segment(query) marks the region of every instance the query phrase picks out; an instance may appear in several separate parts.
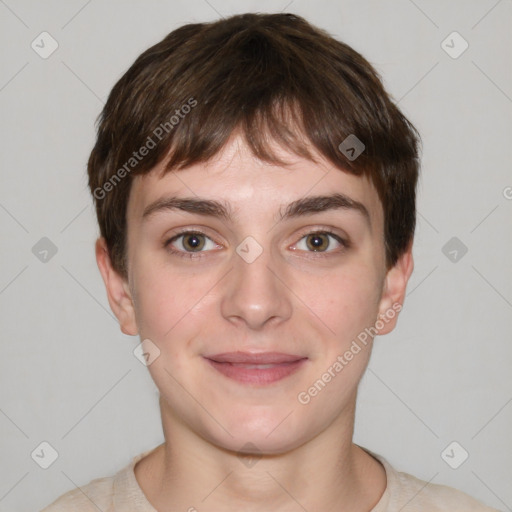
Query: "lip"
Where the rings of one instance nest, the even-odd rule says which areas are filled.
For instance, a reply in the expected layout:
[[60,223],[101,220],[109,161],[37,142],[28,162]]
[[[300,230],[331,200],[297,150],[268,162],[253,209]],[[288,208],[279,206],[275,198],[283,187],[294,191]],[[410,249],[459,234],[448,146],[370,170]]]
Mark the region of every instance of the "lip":
[[281,380],[291,375],[300,369],[309,358],[298,355],[274,352],[256,353],[231,352],[208,356],[204,356],[207,362],[215,369],[227,377],[236,381],[247,384],[264,385],[273,383]]

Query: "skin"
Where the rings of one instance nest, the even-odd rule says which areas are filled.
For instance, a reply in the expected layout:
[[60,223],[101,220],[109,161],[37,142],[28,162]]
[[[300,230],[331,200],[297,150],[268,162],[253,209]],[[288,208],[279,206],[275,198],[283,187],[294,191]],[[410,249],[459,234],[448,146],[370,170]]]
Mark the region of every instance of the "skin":
[[[384,467],[352,441],[357,387],[370,359],[371,341],[306,404],[299,403],[297,395],[311,387],[363,331],[404,300],[406,285],[414,267],[410,246],[393,268],[386,269],[383,236],[383,208],[371,182],[335,168],[316,153],[316,162],[308,161],[274,145],[274,151],[290,165],[283,166],[264,163],[253,156],[240,137],[234,135],[212,160],[161,176],[162,163],[147,175],[134,177],[127,212],[127,248],[128,276],[126,280],[113,270],[103,238],[96,240],[96,260],[105,283],[109,302],[123,333],[151,340],[161,353],[147,368],[160,392],[160,405],[165,442],[136,464],[135,475],[145,495],[156,510],[225,511],[279,511],[326,510],[361,512],[373,509],[387,487]],[[278,351],[308,357],[302,368],[283,380],[264,386],[242,384],[227,378],[209,365],[202,356],[238,350],[248,352]],[[279,222],[279,212],[288,204],[302,197],[340,192],[366,205],[371,225],[354,209],[335,209]],[[234,213],[233,221],[176,210],[161,211],[143,220],[141,215],[148,204],[168,195],[213,199],[229,203]],[[200,258],[190,259],[173,254],[164,243],[177,234],[178,227],[199,230],[206,234]],[[263,250],[260,256],[248,264],[235,250],[248,235],[254,238]],[[352,243],[346,248],[325,234],[317,251],[311,247],[311,233],[328,229]],[[190,236],[177,239],[170,246],[177,251],[192,253]],[[379,335],[388,333],[396,326],[397,314],[377,330]]]

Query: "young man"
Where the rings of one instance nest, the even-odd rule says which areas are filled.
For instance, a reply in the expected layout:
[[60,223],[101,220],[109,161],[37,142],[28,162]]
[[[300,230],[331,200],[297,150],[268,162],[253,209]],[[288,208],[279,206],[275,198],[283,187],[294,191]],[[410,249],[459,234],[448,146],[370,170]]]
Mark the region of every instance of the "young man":
[[146,363],[159,392],[165,443],[136,457],[115,476],[98,479],[57,499],[45,512],[68,511],[297,511],[378,512],[399,511],[492,511],[461,491],[422,481],[396,470],[382,457],[352,443],[357,387],[369,361],[374,336],[394,329],[413,267],[412,246],[415,224],[415,192],[419,166],[417,133],[386,94],[376,72],[360,54],[292,14],[244,14],[212,23],[185,25],[142,54],[114,87],[99,121],[98,138],[88,163],[89,183],[96,205],[101,234],[95,252],[111,306],[123,333],[140,337]]

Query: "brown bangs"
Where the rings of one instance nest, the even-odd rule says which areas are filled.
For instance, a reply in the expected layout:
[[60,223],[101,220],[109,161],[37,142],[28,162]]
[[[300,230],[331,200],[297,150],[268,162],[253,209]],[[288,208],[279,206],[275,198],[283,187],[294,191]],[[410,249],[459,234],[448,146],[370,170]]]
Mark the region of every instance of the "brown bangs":
[[[163,40],[143,53],[113,88],[99,120],[97,141],[88,163],[89,185],[94,196],[101,233],[106,239],[114,266],[122,274],[126,276],[124,253],[126,233],[126,210],[132,176],[146,174],[165,158],[167,171],[181,169],[210,159],[220,151],[235,131],[241,134],[256,157],[268,162],[284,165],[270,149],[272,141],[300,156],[315,161],[307,146],[312,146],[336,168],[359,175],[367,175],[376,188],[384,208],[387,265],[392,266],[413,236],[415,224],[415,190],[418,173],[418,134],[387,94],[376,71],[360,54],[299,17],[288,14],[244,14],[208,24],[190,24],[173,31]],[[351,159],[339,146],[350,136],[354,136],[365,146],[358,158]]]

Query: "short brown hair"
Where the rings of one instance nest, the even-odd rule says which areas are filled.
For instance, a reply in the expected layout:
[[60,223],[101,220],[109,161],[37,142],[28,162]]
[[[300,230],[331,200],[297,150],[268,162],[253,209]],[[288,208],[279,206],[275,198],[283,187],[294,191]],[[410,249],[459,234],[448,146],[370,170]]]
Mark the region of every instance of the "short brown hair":
[[[97,140],[88,162],[89,187],[94,198],[101,235],[105,238],[113,266],[123,277],[127,278],[126,251],[126,214],[132,176],[145,174],[168,156],[165,171],[176,170],[210,159],[221,149],[236,129],[242,134],[255,156],[271,163],[282,163],[268,148],[271,139],[300,156],[315,160],[307,148],[308,143],[336,167],[344,171],[369,177],[376,189],[383,206],[386,265],[390,268],[413,240],[416,220],[415,199],[419,167],[418,148],[420,140],[416,130],[386,93],[377,72],[359,53],[296,15],[247,13],[208,23],[187,24],[171,32],[164,39],[141,54],[113,88],[98,120]],[[355,159],[339,148],[349,135],[356,136],[364,145],[364,151]]]

